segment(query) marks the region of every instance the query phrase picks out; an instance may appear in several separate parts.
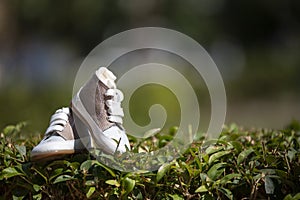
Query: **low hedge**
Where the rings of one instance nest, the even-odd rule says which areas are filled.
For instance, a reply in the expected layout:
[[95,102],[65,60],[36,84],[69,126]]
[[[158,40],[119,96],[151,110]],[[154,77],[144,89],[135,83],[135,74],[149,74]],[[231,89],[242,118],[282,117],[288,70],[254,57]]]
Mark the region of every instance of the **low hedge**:
[[[40,136],[25,138],[22,134],[24,123],[5,127],[1,133],[0,144],[0,193],[1,199],[171,199],[175,200],[182,199],[282,199],[288,200],[300,198],[300,126],[297,122],[293,122],[284,130],[270,130],[266,129],[252,130],[246,130],[233,124],[225,128],[220,136],[212,146],[204,145],[204,137],[199,137],[186,151],[183,155],[168,163],[163,164],[157,171],[144,173],[128,173],[112,169],[99,162],[87,153],[78,154],[51,161],[35,163],[31,162],[29,156],[30,150],[41,140]],[[132,147],[156,150],[173,138],[171,137],[174,127],[169,134],[158,134],[147,140],[143,141],[131,139]],[[158,145],[152,145],[154,140]]]

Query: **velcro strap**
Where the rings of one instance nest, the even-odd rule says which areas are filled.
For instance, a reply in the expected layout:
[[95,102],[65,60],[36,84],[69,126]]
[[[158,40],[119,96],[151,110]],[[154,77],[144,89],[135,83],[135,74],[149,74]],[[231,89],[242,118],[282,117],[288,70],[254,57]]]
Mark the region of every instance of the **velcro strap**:
[[59,132],[63,131],[64,128],[68,121],[70,112],[70,109],[66,107],[59,109],[52,115],[50,120],[50,124],[48,128],[45,133],[47,135],[53,132]]
[[56,113],[53,115],[52,116],[50,120],[50,124],[54,121],[58,119],[64,120],[67,121],[69,117],[66,113],[60,112],[61,113]]
[[123,93],[119,90],[117,89],[108,89],[105,94],[107,96],[113,97],[113,100],[117,102],[119,102],[123,101],[124,97]]
[[48,128],[45,133],[47,135],[55,131],[61,132],[62,130],[63,132],[64,126],[59,125],[55,125],[53,126],[48,127]]
[[114,115],[124,117],[124,113],[122,108],[120,107],[109,107],[107,111],[110,115]]
[[114,89],[108,89],[105,94],[107,96],[114,96],[116,92],[115,91]]
[[112,100],[108,100],[107,99],[106,104],[108,107],[108,113],[111,115],[123,116],[122,117],[124,116],[123,108],[122,110],[121,104],[120,102],[116,102]]
[[57,120],[53,120],[50,124],[49,126],[60,125],[65,126],[67,123],[67,121],[62,119],[55,119]]
[[119,102],[117,102],[112,100],[108,100],[104,103],[109,107],[121,107],[121,103]]
[[68,107],[64,107],[60,109],[55,112],[62,112],[68,115],[70,114],[70,108]]
[[121,124],[123,123],[122,117],[118,116],[108,116],[108,120],[111,122],[113,122]]

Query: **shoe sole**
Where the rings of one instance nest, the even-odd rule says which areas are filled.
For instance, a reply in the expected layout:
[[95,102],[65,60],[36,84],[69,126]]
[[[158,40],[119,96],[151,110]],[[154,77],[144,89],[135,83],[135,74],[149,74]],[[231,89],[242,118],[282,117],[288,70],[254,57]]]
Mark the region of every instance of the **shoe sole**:
[[74,154],[75,152],[75,150],[56,150],[58,151],[54,151],[42,153],[37,153],[36,155],[32,154],[31,157],[31,161],[35,162],[38,161],[48,161],[50,160],[62,158],[67,155]]
[[31,161],[40,161],[44,160],[46,161],[64,157],[64,155],[68,155],[85,151],[86,150],[85,146],[88,146],[90,140],[89,137],[84,137],[82,138],[73,140],[73,141],[68,140],[70,141],[56,143],[54,142],[52,143],[52,147],[58,145],[61,147],[66,147],[64,148],[58,149],[54,149],[52,148],[48,150],[44,151],[38,150],[33,149],[33,151],[31,151],[31,156],[30,154]]
[[[89,130],[89,134],[92,140],[91,143],[91,148],[97,148],[109,154],[114,154],[117,148],[117,146],[116,142],[109,138],[104,135],[102,130],[101,130],[85,108],[85,107],[82,103],[79,96],[81,90],[81,88],[72,100],[72,110],[75,114],[86,126]],[[115,147],[113,148],[109,148],[110,147]],[[108,147],[108,148],[104,148],[104,147]]]

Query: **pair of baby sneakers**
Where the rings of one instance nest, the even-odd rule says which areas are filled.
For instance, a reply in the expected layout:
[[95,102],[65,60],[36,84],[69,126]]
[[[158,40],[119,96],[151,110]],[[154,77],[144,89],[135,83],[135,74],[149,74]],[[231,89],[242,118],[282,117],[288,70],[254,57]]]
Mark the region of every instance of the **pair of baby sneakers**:
[[70,107],[65,107],[57,110],[51,117],[49,126],[45,133],[43,140],[35,147],[33,149],[31,153],[31,161],[47,160],[82,151],[86,149],[88,150],[96,148],[108,154],[113,154],[117,152],[123,153],[130,149],[130,144],[122,124],[122,119],[124,115],[121,105],[123,98],[123,93],[117,89],[115,82],[116,78],[114,74],[105,67],[100,67],[77,93],[73,98]]

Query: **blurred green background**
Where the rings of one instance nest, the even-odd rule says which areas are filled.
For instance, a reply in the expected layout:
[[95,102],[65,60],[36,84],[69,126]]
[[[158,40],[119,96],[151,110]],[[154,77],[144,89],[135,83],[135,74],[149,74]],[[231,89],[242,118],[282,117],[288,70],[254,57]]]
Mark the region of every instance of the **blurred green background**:
[[51,115],[58,108],[69,105],[72,95],[72,88],[76,73],[82,61],[92,49],[102,41],[119,32],[133,28],[147,26],[157,26],[177,30],[191,37],[200,43],[209,53],[216,63],[224,79],[228,98],[228,107],[226,123],[236,122],[247,127],[258,127],[281,128],[292,119],[300,119],[300,77],[300,0],[279,1],[275,0],[245,0],[241,1],[227,0],[163,0],[159,1],[143,0],[76,0],[72,1],[34,0],[0,0],[0,128],[21,121],[29,122],[28,131],[40,133],[46,129]]

